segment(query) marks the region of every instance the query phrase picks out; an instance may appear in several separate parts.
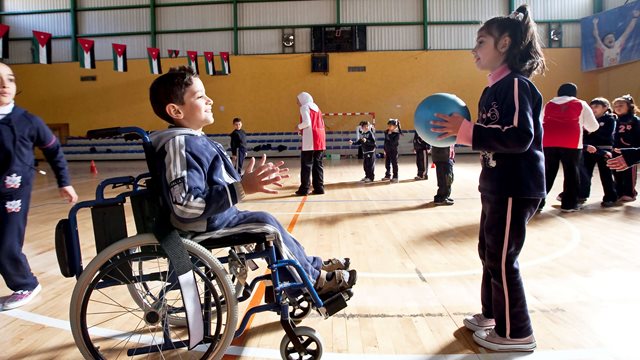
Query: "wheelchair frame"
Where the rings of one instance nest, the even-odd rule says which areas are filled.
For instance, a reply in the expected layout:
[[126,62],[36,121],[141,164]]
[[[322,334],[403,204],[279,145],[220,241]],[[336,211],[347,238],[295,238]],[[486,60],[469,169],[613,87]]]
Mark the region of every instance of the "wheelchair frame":
[[[146,330],[162,332],[162,342],[136,347],[123,340],[116,344],[130,356],[158,352],[162,358],[171,357],[171,352],[188,347],[188,341],[175,341],[171,338],[188,336],[180,327],[184,325],[184,304],[189,298],[170,298],[179,306],[169,305],[170,295],[177,289],[184,296],[172,268],[171,262],[151,232],[158,217],[156,211],[163,211],[161,194],[153,189],[157,186],[153,147],[146,131],[136,127],[123,127],[93,130],[86,135],[90,138],[125,136],[125,139],[142,141],[149,172],[138,175],[109,178],[101,182],[96,189],[95,200],[79,202],[70,209],[67,219],[61,219],[56,228],[56,252],[61,272],[64,276],[77,278],[70,306],[71,327],[75,342],[85,358],[105,358],[104,351],[93,343],[101,340],[92,340],[87,320],[95,315],[99,323],[113,320],[103,316],[101,311],[89,314],[87,308],[110,302],[107,290],[111,287],[124,285],[134,301],[123,316],[142,311],[138,325],[145,323]],[[245,331],[251,316],[269,310],[280,315],[280,323],[285,333],[280,345],[281,356],[285,359],[320,359],[322,355],[322,339],[313,328],[295,325],[314,308],[326,319],[344,308],[353,293],[347,290],[324,299],[319,296],[299,263],[292,259],[277,259],[275,243],[280,242],[278,231],[270,226],[249,226],[199,235],[205,239],[199,243],[183,238],[182,243],[188,251],[193,267],[194,278],[202,287],[201,305],[205,328],[206,350],[202,358],[221,359],[233,339]],[[83,269],[77,217],[78,210],[91,208],[96,245],[97,256]],[[258,282],[272,282],[265,292],[266,303],[248,309],[236,330],[237,303],[249,299]],[[250,282],[246,282],[247,264],[256,259],[265,259],[270,273],[253,278]],[[128,197],[131,202],[138,236],[128,236],[124,207]],[[301,281],[289,283],[280,282],[279,269],[292,271]],[[105,197],[105,189],[127,186],[128,190],[109,198]],[[230,248],[227,256],[213,257],[210,250]],[[153,264],[158,263],[161,269],[151,273],[147,268],[149,260]],[[295,298],[286,294],[293,290],[302,290],[303,295]],[[164,283],[157,295],[152,288],[158,282]],[[198,356],[189,350],[180,352],[180,356]],[[254,251],[246,252],[244,247],[254,247]],[[94,295],[101,300],[92,300]],[[228,265],[228,272],[222,264]]]

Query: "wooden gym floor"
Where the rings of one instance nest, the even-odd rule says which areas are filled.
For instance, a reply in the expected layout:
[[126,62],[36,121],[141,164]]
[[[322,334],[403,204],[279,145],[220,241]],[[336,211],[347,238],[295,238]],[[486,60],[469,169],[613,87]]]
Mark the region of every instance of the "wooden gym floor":
[[[429,169],[429,181],[413,181],[416,171],[413,156],[402,156],[400,162],[400,184],[377,182],[365,185],[357,181],[364,176],[361,163],[354,159],[325,161],[326,195],[291,197],[298,185],[299,159],[286,159],[292,175],[278,195],[253,194],[239,208],[272,212],[304,245],[308,253],[325,257],[349,256],[360,275],[354,296],[346,309],[326,320],[314,313],[302,323],[316,329],[324,339],[324,359],[544,359],[639,359],[636,330],[640,320],[640,236],[640,202],[607,209],[599,207],[602,192],[598,176],[594,175],[592,195],[583,211],[569,214],[560,213],[556,199],[562,183],[561,174],[550,194],[546,209],[531,221],[520,261],[538,348],[533,354],[496,354],[477,347],[461,322],[465,316],[479,311],[480,265],[476,250],[480,203],[477,187],[480,168],[477,154],[464,154],[457,157],[452,195],[455,205],[435,208],[431,202],[436,190],[435,169]],[[54,178],[37,175],[24,250],[43,287],[41,294],[31,303],[21,308],[0,313],[0,359],[80,359],[68,323],[69,301],[76,280],[64,278],[59,271],[54,248],[53,231],[57,220],[67,216],[69,206],[59,199]],[[231,347],[229,359],[279,359],[279,344],[283,334],[274,313],[257,314],[242,342]],[[93,199],[96,184],[102,179],[118,175],[136,175],[145,168],[142,161],[97,162],[99,174],[93,178],[87,162],[70,162],[74,185],[82,200]],[[84,264],[95,255],[89,214],[84,210],[80,214]],[[376,174],[377,180],[384,175],[384,161],[378,160]],[[0,281],[0,296],[7,296],[11,291]]]

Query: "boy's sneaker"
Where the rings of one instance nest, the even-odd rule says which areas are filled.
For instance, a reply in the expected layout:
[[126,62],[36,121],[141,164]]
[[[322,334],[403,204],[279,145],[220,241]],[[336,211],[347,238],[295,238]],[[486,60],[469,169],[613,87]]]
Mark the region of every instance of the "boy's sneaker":
[[365,181],[369,178],[365,177],[361,179],[360,178],[360,182],[367,182]]
[[398,183],[399,181],[399,179],[397,178],[392,178],[390,181],[390,183]]
[[575,206],[577,207],[567,209],[563,208],[559,209],[562,211],[560,212],[568,213],[577,212],[581,210],[582,210],[583,207],[580,205]]
[[617,205],[617,202],[613,201],[605,201],[601,202],[601,207],[606,208],[613,207]]
[[474,331],[489,330],[495,327],[495,319],[491,318],[487,318],[481,313],[470,316],[464,318],[463,323],[467,329]]
[[482,330],[476,331],[473,335],[473,340],[479,345],[487,349],[495,351],[533,351],[536,347],[536,342],[534,336],[532,335],[522,338],[517,339],[511,338],[510,339],[502,337],[496,334],[494,329],[489,330]]
[[357,280],[357,274],[356,270],[337,270],[332,272],[326,272],[322,271],[316,282],[315,287],[317,291],[318,295],[322,295],[332,293],[337,293],[352,288],[355,284]]
[[414,180],[418,181],[421,180],[426,180],[428,179],[428,175],[424,175],[426,176],[416,176],[415,175]]
[[321,269],[327,272],[331,272],[337,270],[348,270],[350,266],[350,258],[334,258],[323,261]]
[[294,194],[297,196],[305,196],[309,194],[311,193],[308,191],[305,192],[300,190],[297,190]]
[[372,183],[374,180],[373,179],[365,178],[364,181],[364,183]]
[[440,205],[448,205],[446,206],[452,205],[454,204],[454,200],[450,198],[445,198],[447,199],[434,199],[434,204],[439,206]]
[[10,296],[6,299],[3,305],[3,310],[9,310],[17,308],[27,304],[34,299],[36,295],[40,292],[42,288],[39,283],[36,288],[32,290],[19,290],[15,292]]
[[390,180],[390,176],[386,176],[382,178],[381,181],[388,181]]

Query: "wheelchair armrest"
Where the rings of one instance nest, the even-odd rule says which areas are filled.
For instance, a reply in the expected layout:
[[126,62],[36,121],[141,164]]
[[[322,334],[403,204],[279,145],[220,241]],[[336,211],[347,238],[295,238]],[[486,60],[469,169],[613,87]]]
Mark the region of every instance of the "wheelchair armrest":
[[208,249],[237,246],[251,244],[260,244],[280,238],[280,234],[278,230],[272,226],[267,224],[245,224],[231,228],[227,228],[211,232],[197,234],[187,237]]

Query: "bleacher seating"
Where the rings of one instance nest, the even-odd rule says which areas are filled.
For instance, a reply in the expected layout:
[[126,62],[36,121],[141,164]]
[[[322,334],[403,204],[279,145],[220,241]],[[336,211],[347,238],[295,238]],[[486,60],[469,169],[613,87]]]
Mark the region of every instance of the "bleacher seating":
[[[69,137],[63,147],[65,155],[68,160],[141,160],[145,158],[140,141],[127,141],[122,138],[101,139],[95,140],[79,137]],[[264,152],[269,157],[297,157],[300,153],[301,138],[296,132],[269,132],[267,133],[248,133],[248,156],[261,156]],[[349,145],[349,140],[355,140],[355,131],[327,131],[326,136],[326,142],[327,148],[326,153],[328,158],[355,157],[357,153],[357,147]],[[399,151],[401,155],[413,154],[413,147],[412,142],[414,131],[410,130],[405,132],[400,140]],[[208,134],[209,137],[223,145],[230,152],[230,138],[228,134]],[[384,135],[382,131],[377,131],[376,136],[378,147],[378,154],[383,152]],[[457,152],[469,152],[467,148],[462,148]]]

